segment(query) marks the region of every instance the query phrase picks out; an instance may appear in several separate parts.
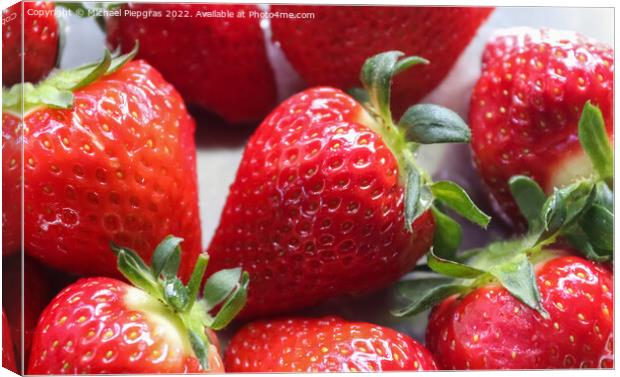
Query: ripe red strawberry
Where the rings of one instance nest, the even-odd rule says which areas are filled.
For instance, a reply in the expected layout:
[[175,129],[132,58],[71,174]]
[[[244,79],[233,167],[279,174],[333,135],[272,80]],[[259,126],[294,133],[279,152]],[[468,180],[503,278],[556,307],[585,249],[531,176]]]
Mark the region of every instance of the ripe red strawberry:
[[410,337],[391,329],[364,322],[349,322],[337,317],[329,316],[315,319],[296,318],[258,321],[247,325],[234,336],[227,349],[225,357],[225,366],[227,372],[352,372],[415,371],[436,369],[435,363],[429,351]]
[[453,296],[443,301],[431,314],[427,331],[427,345],[435,356],[439,366],[448,369],[533,369],[556,368],[613,368],[613,277],[610,271],[598,264],[575,256],[561,256],[539,264],[536,269],[536,279],[543,307],[549,314],[546,318],[514,297],[504,288],[496,286],[481,287],[460,298]]
[[602,111],[609,138],[613,140],[613,80],[614,60],[612,48],[574,33],[549,30],[518,29],[505,31],[489,42],[484,52],[482,74],[473,91],[469,118],[472,132],[472,147],[477,168],[497,202],[510,218],[517,223],[523,223],[508,189],[508,179],[516,174],[526,175],[537,181],[547,193],[580,177],[588,176],[593,173],[592,165],[582,151],[577,136],[580,115],[586,101],[590,101]]
[[21,74],[22,52],[22,27],[23,25],[24,67],[24,82],[37,82],[48,74],[56,64],[59,45],[59,26],[54,13],[54,3],[38,1],[36,2],[19,2],[2,11],[2,81],[4,86],[9,86],[22,81]]
[[10,327],[3,309],[2,312],[2,367],[10,370],[17,373],[17,369],[14,354],[13,344],[11,334]]
[[[98,277],[79,280],[59,293],[41,315],[33,342],[28,374],[97,374],[184,373],[224,372],[213,330],[221,329],[228,324],[245,303],[248,276],[239,269],[222,271],[206,282],[202,299],[196,300],[208,261],[207,255],[200,255],[189,283],[186,287],[176,277],[181,251],[179,245],[182,239],[167,236],[153,253],[152,267],[145,264],[139,256],[129,249],[114,247],[121,272],[134,286],[115,279]],[[215,315],[208,312],[216,306],[222,307]]]
[[[606,262],[613,257],[613,195],[607,181],[583,179],[556,191],[548,198],[533,179],[522,176],[510,178],[510,189],[529,226],[528,233],[518,238],[500,241],[450,257],[442,257],[430,251],[427,261],[428,267],[443,276],[426,275],[399,282],[400,293],[409,301],[404,307],[393,312],[397,316],[415,314],[440,302],[431,313],[426,337],[428,346],[442,369],[520,369],[613,367],[613,274],[604,264],[572,256],[576,250],[593,260]],[[579,138],[590,156],[601,155],[609,148],[601,113],[587,103],[579,127]]]
[[[123,16],[109,18],[106,25],[109,44],[114,47],[120,46],[123,51],[130,51],[138,40],[141,47],[138,57],[146,60],[161,72],[166,79],[171,82],[189,104],[195,104],[212,112],[233,123],[245,123],[260,120],[274,107],[276,99],[276,90],[274,76],[267,57],[263,32],[258,18],[249,18],[249,12],[259,10],[257,5],[185,4],[128,4],[121,8]],[[151,16],[141,18],[125,12],[152,12]],[[224,13],[234,15],[223,18],[214,15]],[[242,12],[246,17],[238,16]]]
[[[432,244],[435,221],[429,210],[434,195],[441,200],[447,191],[465,202],[470,200],[462,189],[449,182],[431,183],[427,174],[417,168],[413,153],[422,143],[461,141],[468,140],[467,127],[452,111],[432,105],[413,106],[396,126],[389,112],[389,89],[392,75],[422,60],[414,57],[399,59],[403,53],[391,51],[370,58],[364,67],[363,80],[371,98],[363,106],[338,89],[323,87],[309,89],[286,100],[264,120],[249,141],[223,211],[219,226],[209,248],[214,268],[241,266],[249,271],[253,280],[245,315],[250,316],[285,311],[313,305],[327,298],[348,294],[360,294],[387,286],[410,269]],[[483,225],[489,221],[470,201],[469,211],[463,215]]]
[[304,13],[314,14],[313,18],[271,18],[274,41],[280,44],[286,56],[296,70],[309,85],[328,85],[347,90],[359,84],[359,71],[366,58],[385,50],[400,50],[409,55],[421,55],[433,64],[415,69],[404,74],[393,87],[393,107],[398,116],[410,105],[420,100],[442,81],[481,25],[494,8],[458,7],[383,7],[271,5],[271,12]]
[[[195,125],[178,93],[161,76],[155,69],[143,61],[133,61],[123,65],[132,55],[123,56],[113,59],[107,54],[101,62],[66,72],[59,72],[35,87],[26,84],[26,113],[24,121],[24,223],[26,252],[44,263],[70,273],[85,274],[117,275],[114,258],[105,250],[110,240],[130,246],[147,258],[161,237],[173,232],[186,238],[186,251],[181,268],[182,277],[187,277],[201,248],[200,230],[197,200],[194,134]],[[4,94],[4,112],[15,113],[19,103],[19,86]]]

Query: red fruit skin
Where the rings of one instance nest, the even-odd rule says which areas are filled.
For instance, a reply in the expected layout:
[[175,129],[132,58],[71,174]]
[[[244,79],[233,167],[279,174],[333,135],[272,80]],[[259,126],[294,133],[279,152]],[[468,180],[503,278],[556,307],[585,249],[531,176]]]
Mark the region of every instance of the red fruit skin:
[[3,112],[2,117],[2,255],[5,256],[13,254],[21,250],[21,211],[22,207],[21,188],[21,132],[22,124],[18,115]]
[[492,286],[479,288],[460,299],[453,297],[445,300],[431,312],[426,337],[428,347],[435,356],[439,367],[445,369],[508,369],[613,368],[613,275],[600,265],[575,256],[566,256],[549,260],[537,268],[537,281],[543,305],[551,317],[546,320],[537,312],[523,304],[502,287]]
[[[183,96],[186,101],[212,111],[231,123],[246,123],[262,119],[275,105],[277,96],[274,76],[267,56],[263,32],[258,18],[251,18],[247,15],[252,11],[260,11],[257,5],[185,4],[134,4],[123,5],[122,11],[148,12],[161,12],[161,17],[138,18],[132,15],[111,18],[107,20],[107,42],[113,47],[121,46],[122,51],[127,52],[134,48],[136,40],[140,43],[138,57],[146,60],[161,72],[164,76]],[[245,12],[246,18],[235,17],[219,18],[194,16],[199,12]]]
[[612,48],[571,32],[561,32],[550,30],[516,29],[496,37],[487,44],[483,56],[482,74],[472,93],[469,121],[472,132],[472,149],[476,166],[493,196],[504,211],[516,225],[523,225],[524,221],[508,188],[508,181],[512,176],[520,174],[529,176],[535,180],[549,193],[553,191],[554,175],[563,173],[567,168],[562,166],[563,162],[582,153],[578,137],[578,123],[584,104],[589,100],[600,108],[604,117],[609,137],[613,140],[613,81],[614,57]]
[[232,338],[225,355],[225,367],[227,372],[367,372],[437,370],[432,356],[428,350],[408,336],[391,329],[368,323],[346,321],[338,317],[329,316],[316,319],[295,318],[252,322],[245,326]]
[[392,88],[392,106],[397,116],[402,114],[405,109],[420,100],[442,81],[476,33],[479,27],[487,18],[494,8],[458,7],[393,7],[323,6],[271,5],[272,12],[309,12],[314,14],[314,18],[273,18],[271,22],[274,41],[280,44],[287,58],[308,85],[330,85],[346,90],[360,85],[359,73],[366,59],[378,53],[390,50],[401,50],[407,55],[419,55],[432,62],[427,66],[417,66],[399,75]]
[[397,160],[380,136],[362,123],[368,116],[357,102],[338,89],[320,87],[307,90],[286,100],[264,120],[249,141],[223,211],[219,226],[208,250],[211,259],[208,273],[240,265],[251,275],[248,301],[242,313],[246,317],[276,313],[314,305],[328,298],[348,294],[361,294],[389,285],[410,269],[431,246],[435,223],[429,211],[413,222],[413,235],[404,229],[403,188],[399,181]]
[[204,372],[197,359],[192,355],[186,354],[170,340],[165,331],[154,323],[148,311],[132,309],[126,302],[127,291],[134,288],[123,282],[108,278],[91,278],[80,280],[59,293],[41,315],[33,341],[28,374],[112,374],[159,373],[195,373]]
[[2,31],[2,81],[4,86],[8,87],[21,81],[22,35],[22,15],[23,17],[24,49],[25,53],[24,60],[24,82],[37,82],[48,74],[56,64],[59,39],[59,27],[55,15],[53,2],[23,2],[23,15],[21,1],[2,11],[3,24]]
[[10,327],[5,314],[4,310],[2,310],[2,367],[14,372],[17,373],[17,369],[15,359]]
[[[62,288],[72,281],[72,279],[57,272],[46,268],[29,257],[25,255],[23,267],[24,271],[23,278],[24,287],[22,300],[21,284],[22,280],[21,255],[16,255],[8,258],[4,258],[2,262],[2,286],[3,300],[7,317],[11,326],[12,339],[22,339],[22,326],[23,328],[24,365],[27,365],[33,336],[40,315],[47,305]],[[18,366],[21,362],[21,342],[15,342]],[[23,305],[23,327],[22,323],[22,304]]]
[[24,159],[25,247],[27,253],[46,264],[70,273],[85,275],[119,276],[114,255],[110,248],[110,241],[136,250],[147,261],[159,241],[171,233],[184,239],[180,276],[188,277],[201,248],[196,171],[194,135],[195,125],[178,93],[161,76],[156,70],[143,61],[133,61],[111,75],[104,77],[74,93],[75,105],[70,110],[44,108],[30,112],[25,119]]

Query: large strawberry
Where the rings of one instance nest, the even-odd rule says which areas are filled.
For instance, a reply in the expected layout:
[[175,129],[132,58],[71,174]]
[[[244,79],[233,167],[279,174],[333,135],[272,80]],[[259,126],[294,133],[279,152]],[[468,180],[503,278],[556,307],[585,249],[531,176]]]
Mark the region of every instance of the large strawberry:
[[334,296],[363,293],[384,287],[409,270],[431,246],[436,222],[440,223],[440,232],[447,220],[438,210],[434,217],[431,211],[434,196],[482,226],[490,220],[473,205],[463,190],[451,182],[432,183],[427,174],[418,168],[414,155],[421,143],[468,141],[467,127],[455,113],[435,105],[415,105],[396,123],[392,120],[389,108],[391,77],[424,59],[414,57],[401,58],[403,53],[391,51],[370,58],[363,67],[362,78],[368,92],[357,92],[363,98],[363,105],[338,89],[323,87],[309,89],[286,100],[264,120],[249,141],[223,211],[219,226],[209,248],[215,268],[242,266],[254,279],[245,315],[273,313],[308,306]]
[[602,111],[609,139],[613,139],[613,85],[614,53],[612,48],[575,33],[550,30],[517,29],[504,31],[489,42],[484,50],[482,74],[473,91],[469,118],[472,132],[472,147],[477,168],[497,201],[510,218],[518,224],[523,222],[508,189],[508,178],[518,174],[526,175],[537,181],[547,193],[551,193],[554,187],[561,187],[580,177],[589,176],[593,171],[593,166],[581,150],[577,136],[581,110],[586,102],[590,101]]
[[15,359],[14,354],[13,343],[10,328],[7,319],[3,309],[2,312],[2,367],[10,370],[17,373],[17,368]]
[[[35,82],[45,77],[56,64],[58,58],[59,42],[59,26],[55,16],[55,8],[53,2],[30,1],[26,2],[19,2],[2,11],[2,81],[4,86],[9,86],[22,81],[22,57],[24,64],[24,82]],[[23,33],[23,51],[22,48],[22,31]]]
[[[115,279],[98,277],[79,280],[59,293],[41,315],[33,342],[28,374],[110,374],[223,372],[222,362],[218,353],[217,340],[213,331],[225,327],[245,303],[248,276],[239,269],[219,271],[206,282],[202,299],[197,297],[209,258],[204,254],[199,257],[187,287],[176,276],[181,257],[180,238],[168,236],[159,244],[153,254],[152,266],[147,266],[139,256],[130,249],[113,246],[118,259],[119,270],[134,286]],[[215,306],[220,308],[214,315],[210,313]]]
[[[106,249],[110,240],[133,247],[144,257],[148,257],[160,239],[171,232],[186,238],[186,251],[181,268],[182,276],[187,277],[201,248],[197,195],[194,134],[195,125],[178,93],[145,61],[129,61],[133,54],[112,58],[108,52],[100,62],[69,71],[61,71],[37,85],[25,84],[25,114],[23,135],[24,171],[24,223],[26,252],[44,263],[71,273],[117,275],[114,259]],[[4,93],[3,111],[11,117],[20,112],[20,85]]]
[[327,6],[271,5],[271,12],[301,15],[296,18],[281,17],[271,19],[274,40],[279,43],[288,59],[297,71],[309,85],[331,85],[346,90],[359,84],[358,73],[366,58],[385,50],[400,50],[409,55],[422,55],[432,63],[403,74],[400,80],[395,83],[393,91],[394,96],[393,107],[398,116],[410,105],[420,100],[442,81],[475,34],[478,28],[492,12],[493,8],[460,7],[392,7]]
[[[260,19],[250,17],[249,13],[261,10],[256,5],[186,4],[146,4],[132,3],[121,7],[122,16],[108,18],[106,23],[108,42],[114,47],[120,46],[123,51],[131,51],[137,39],[140,44],[139,58],[145,59],[162,73],[166,79],[174,85],[188,103],[200,106],[233,123],[244,123],[261,120],[273,107],[277,98],[274,76],[267,57],[263,32],[260,26]],[[136,17],[136,14],[150,14],[146,17]]]
[[408,336],[388,328],[364,322],[349,322],[337,317],[330,316],[321,318],[295,318],[259,321],[248,324],[233,337],[226,351],[225,364],[227,372],[370,372],[436,370],[436,366],[432,356],[428,350]]
[[546,316],[527,306],[513,296],[503,287],[491,285],[480,287],[460,297],[453,296],[443,301],[431,314],[427,331],[427,343],[441,367],[448,369],[486,369],[609,368],[613,366],[613,277],[610,271],[595,263],[573,256],[561,256],[538,264],[535,268],[536,280],[542,305],[546,312]]
[[[444,276],[440,277],[429,276],[400,283],[401,292],[409,301],[405,307],[396,311],[397,315],[415,314],[441,301],[431,314],[427,331],[427,343],[441,367],[451,369],[518,369],[611,367],[613,363],[613,276],[609,269],[598,263],[572,255],[576,250],[565,245],[571,244],[591,260],[606,261],[613,257],[613,196],[607,182],[582,179],[556,191],[548,198],[534,180],[523,176],[510,178],[510,189],[529,224],[528,233],[520,238],[493,243],[484,248],[465,252],[458,257],[439,256],[431,252],[428,259],[428,267]],[[587,104],[582,117],[592,119],[580,122],[580,139],[585,146],[595,139],[607,142],[602,116]],[[590,145],[585,151],[597,150]]]

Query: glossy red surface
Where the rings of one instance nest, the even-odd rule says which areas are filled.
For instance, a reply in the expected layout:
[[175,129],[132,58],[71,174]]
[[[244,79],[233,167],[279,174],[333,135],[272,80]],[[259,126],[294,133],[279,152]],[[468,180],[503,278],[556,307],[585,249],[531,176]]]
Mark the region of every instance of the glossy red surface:
[[270,11],[294,14],[305,13],[314,16],[303,18],[272,18],[273,40],[280,44],[287,58],[308,85],[328,85],[347,90],[360,85],[359,74],[364,61],[369,57],[388,50],[399,50],[408,55],[419,55],[432,62],[427,66],[417,66],[399,75],[393,86],[392,95],[392,104],[397,117],[410,106],[419,101],[442,81],[467,45],[475,35],[478,28],[492,12],[494,8],[458,7],[396,7],[328,6],[272,5]]
[[[184,354],[183,348],[170,339],[170,334],[153,322],[150,311],[130,308],[126,300],[126,293],[130,286],[120,281],[107,278],[92,278],[80,280],[64,289],[42,313],[33,342],[28,373],[33,374],[101,374],[164,373],[193,373],[204,372],[194,355]],[[222,366],[218,354],[211,354],[211,365]],[[178,334],[184,338],[187,334]]]
[[20,118],[16,115],[3,112],[2,117],[2,255],[7,255],[19,252],[21,243],[21,173],[22,164],[21,159],[21,125]]
[[[230,123],[245,123],[261,120],[276,104],[276,89],[274,75],[267,57],[263,32],[260,26],[260,19],[249,15],[252,11],[256,12],[261,9],[255,5],[233,4],[133,4],[122,6],[123,16],[108,18],[106,27],[109,44],[113,47],[120,46],[125,53],[131,51],[138,40],[140,44],[138,58],[145,59],[163,74],[166,79],[174,85],[188,103],[200,106],[220,116]],[[215,12],[231,12],[234,16],[214,17]],[[137,14],[147,14],[152,11],[151,16],[137,17]],[[245,16],[236,16],[241,11]]]
[[258,321],[245,326],[232,339],[225,356],[225,365],[227,372],[367,372],[435,370],[436,366],[429,351],[410,337],[387,328],[363,322],[349,322],[337,317],[326,317],[317,319],[298,318],[274,320]]
[[136,250],[147,261],[155,247],[166,236],[170,234],[184,238],[181,276],[188,276],[201,249],[194,138],[194,123],[178,93],[153,68],[143,61],[132,61],[113,74],[104,77],[76,92],[73,108],[68,110],[44,108],[31,111],[25,118],[24,160],[25,252],[46,264],[74,274],[118,276],[115,257],[109,246],[110,241]]
[[496,286],[479,288],[461,299],[453,297],[446,300],[433,310],[427,330],[427,344],[442,369],[492,369],[605,368],[613,367],[613,277],[610,271],[597,264],[578,257],[567,256],[553,259],[538,267],[537,280],[543,306],[550,315],[546,320],[537,312],[528,307],[503,288]]
[[[36,82],[48,74],[55,65],[57,60],[59,37],[58,23],[55,17],[53,2],[30,1],[26,2],[19,2],[2,11],[2,80],[5,87],[21,82],[21,71],[22,55],[24,59],[24,82]],[[22,27],[24,35],[23,40],[25,54],[22,54]]]
[[3,309],[2,314],[2,367],[10,370],[16,372],[17,370],[10,328]]
[[283,312],[316,304],[325,299],[345,294],[363,293],[387,286],[412,267],[431,245],[434,226],[432,215],[428,212],[415,221],[412,235],[404,228],[403,190],[399,181],[397,160],[379,135],[359,122],[361,106],[350,97],[337,89],[322,87],[307,90],[288,99],[266,118],[249,141],[223,211],[219,226],[208,250],[211,257],[209,272],[240,265],[250,273],[249,300],[242,314],[249,316]]
[[528,29],[513,29],[489,42],[484,52],[482,74],[473,91],[469,117],[472,134],[472,146],[475,162],[482,177],[499,203],[513,220],[519,220],[520,216],[508,188],[508,178],[518,174],[528,175],[537,181],[546,191],[551,192],[553,188],[550,183],[563,161],[581,151],[577,133],[577,127],[583,106],[587,100],[600,107],[604,116],[608,132],[613,139],[613,74],[614,66],[613,49],[572,32]]

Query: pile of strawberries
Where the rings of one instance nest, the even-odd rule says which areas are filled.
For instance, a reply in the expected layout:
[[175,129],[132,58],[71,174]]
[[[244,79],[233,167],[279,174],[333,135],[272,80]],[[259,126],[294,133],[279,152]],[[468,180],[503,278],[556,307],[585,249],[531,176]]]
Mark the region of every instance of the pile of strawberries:
[[[111,9],[161,12],[175,17],[136,18],[130,15],[101,19],[112,53],[105,49],[100,61],[69,70],[56,69],[61,29],[52,12],[27,12],[54,8],[53,4],[27,2],[3,10],[3,102],[2,129],[3,367],[32,374],[97,374],[243,372],[332,372],[462,369],[613,368],[613,49],[579,34],[552,30],[515,29],[496,34],[483,51],[481,76],[472,92],[468,124],[448,108],[417,102],[441,82],[493,8],[271,6],[271,12],[314,13],[313,19],[272,18],[272,38],[309,87],[280,103],[259,18],[189,18],[196,13],[261,11],[254,5],[172,4],[113,4]],[[194,120],[185,104],[203,108],[233,125],[262,121],[248,141],[215,234],[205,251],[201,243]],[[365,295],[388,287],[397,306],[384,309],[399,317],[429,312],[425,345],[394,329],[335,316],[306,317],[303,311],[329,300]],[[470,143],[474,163],[495,205],[491,217],[478,208],[464,189],[452,181],[434,181],[416,159],[418,150],[435,143]],[[486,229],[491,221],[507,223],[514,235],[473,250],[461,250],[461,240],[467,237],[455,216]],[[215,334],[235,319],[243,325],[223,350]],[[85,15],[82,4],[63,5]]]

